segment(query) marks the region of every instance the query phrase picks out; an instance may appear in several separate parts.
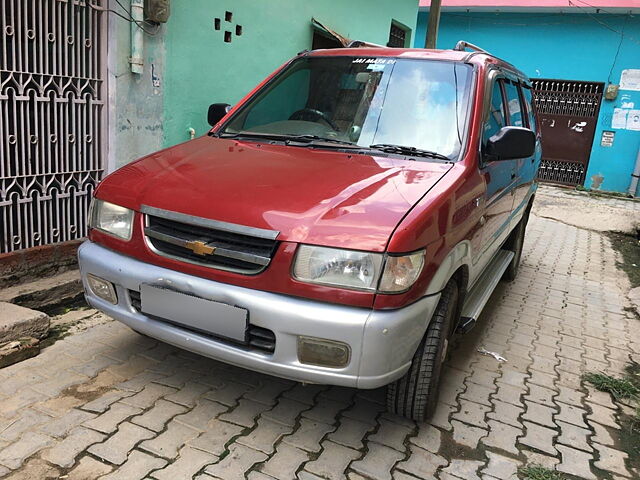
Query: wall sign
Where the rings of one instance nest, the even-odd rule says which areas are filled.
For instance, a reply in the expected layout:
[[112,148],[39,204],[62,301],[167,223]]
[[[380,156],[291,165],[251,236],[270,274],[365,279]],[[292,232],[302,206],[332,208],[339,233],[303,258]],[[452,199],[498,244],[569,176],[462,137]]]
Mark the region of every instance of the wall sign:
[[628,110],[627,124],[626,126],[627,130],[640,131],[640,110]]
[[626,69],[622,71],[620,79],[620,84],[619,88],[622,90],[629,90],[640,91],[640,69]]
[[601,141],[601,146],[604,147],[612,147],[614,142],[615,135],[615,131],[604,131],[602,132]]
[[625,129],[627,125],[627,116],[629,110],[620,108],[614,108],[612,120],[611,128],[616,129]]

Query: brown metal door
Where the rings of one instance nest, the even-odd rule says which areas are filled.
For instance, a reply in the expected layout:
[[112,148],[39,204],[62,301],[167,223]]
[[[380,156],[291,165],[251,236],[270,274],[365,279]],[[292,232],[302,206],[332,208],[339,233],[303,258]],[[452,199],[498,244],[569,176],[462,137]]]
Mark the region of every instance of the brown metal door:
[[579,185],[583,184],[591,150],[604,86],[603,83],[545,79],[532,80],[534,102],[540,124],[542,137],[542,160],[538,174],[538,178],[543,181],[571,185]]

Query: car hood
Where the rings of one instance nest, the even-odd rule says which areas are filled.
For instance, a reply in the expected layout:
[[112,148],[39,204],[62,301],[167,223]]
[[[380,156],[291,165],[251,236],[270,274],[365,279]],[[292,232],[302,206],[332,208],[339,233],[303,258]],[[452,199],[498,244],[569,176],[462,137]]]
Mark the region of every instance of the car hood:
[[153,154],[127,165],[108,176],[100,185],[96,193],[97,197],[137,210],[143,205],[236,224],[279,231],[279,240],[383,252],[395,227],[416,202],[451,168],[451,164],[347,153],[326,149],[277,145],[204,136]]

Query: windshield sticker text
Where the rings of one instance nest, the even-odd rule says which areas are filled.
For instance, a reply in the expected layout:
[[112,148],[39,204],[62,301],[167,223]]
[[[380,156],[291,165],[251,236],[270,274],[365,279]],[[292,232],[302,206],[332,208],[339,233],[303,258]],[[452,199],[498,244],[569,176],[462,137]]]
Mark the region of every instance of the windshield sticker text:
[[390,58],[355,58],[351,63],[360,64],[375,64],[384,65],[395,64],[396,59]]

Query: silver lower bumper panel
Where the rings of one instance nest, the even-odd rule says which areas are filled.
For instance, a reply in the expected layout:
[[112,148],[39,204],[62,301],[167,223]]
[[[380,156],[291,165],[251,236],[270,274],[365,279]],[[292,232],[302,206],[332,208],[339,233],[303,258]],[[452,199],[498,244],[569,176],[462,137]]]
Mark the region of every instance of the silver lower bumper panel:
[[[304,382],[330,384],[362,388],[375,388],[388,384],[403,375],[409,367],[414,353],[422,337],[439,299],[439,295],[428,296],[409,306],[395,310],[376,310],[326,303],[235,286],[193,276],[142,262],[87,241],[79,249],[78,256],[87,299],[90,304],[139,332],[198,354],[259,372]],[[218,339],[214,330],[208,334],[181,327],[178,323],[144,315],[132,305],[129,291],[139,292],[142,284],[157,285],[196,297],[239,307],[248,310],[250,325],[272,331],[275,335],[275,350],[271,353]],[[350,363],[342,368],[333,368],[302,364],[297,357],[297,341],[299,336],[316,337],[346,343],[351,347]],[[93,274],[114,283],[118,297],[118,304],[114,305],[92,294],[86,283],[86,274]]]

